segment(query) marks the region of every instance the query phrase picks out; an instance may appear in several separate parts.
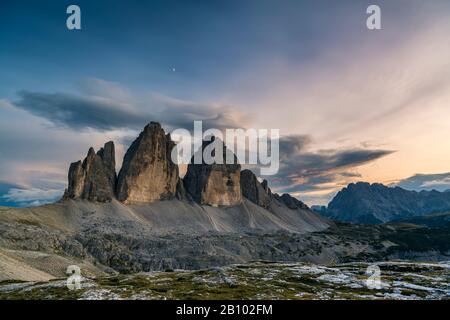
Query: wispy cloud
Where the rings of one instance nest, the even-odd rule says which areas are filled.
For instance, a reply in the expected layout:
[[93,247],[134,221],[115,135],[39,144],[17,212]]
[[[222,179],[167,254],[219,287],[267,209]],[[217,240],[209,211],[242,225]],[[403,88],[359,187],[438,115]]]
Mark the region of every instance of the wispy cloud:
[[274,177],[267,177],[270,181],[274,189],[283,192],[288,192],[298,196],[303,200],[319,201],[321,203],[330,199],[330,196],[349,183],[361,179],[361,175],[357,172],[357,168],[361,166],[377,160],[393,153],[392,150],[360,148],[335,149],[312,151],[309,150],[314,143],[312,137],[301,135],[298,136],[293,135],[280,138],[280,170]]
[[127,128],[140,129],[151,120],[158,121],[170,128],[184,128],[191,129],[194,120],[202,120],[205,128],[231,128],[242,127],[248,118],[244,113],[231,106],[225,105],[199,103],[182,100],[158,94],[152,93],[141,96],[132,94],[120,85],[103,80],[89,78],[79,86],[83,89],[81,94],[57,93],[50,93],[23,91],[18,92],[19,100],[12,103],[17,107],[45,119],[58,126],[66,127],[78,130],[87,128],[104,131]]

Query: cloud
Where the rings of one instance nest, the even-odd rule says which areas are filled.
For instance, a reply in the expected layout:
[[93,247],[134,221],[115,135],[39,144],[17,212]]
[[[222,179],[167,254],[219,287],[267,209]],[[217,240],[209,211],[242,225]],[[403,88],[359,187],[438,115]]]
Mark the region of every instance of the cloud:
[[45,204],[52,203],[56,201],[62,197],[64,190],[56,189],[49,189],[47,190],[36,188],[27,189],[11,188],[7,193],[0,197],[0,199],[4,205],[23,207],[37,206]]
[[77,84],[82,94],[89,96],[108,97],[117,101],[125,101],[130,100],[131,96],[127,89],[124,88],[117,83],[112,82],[101,79],[95,78],[85,78]]
[[405,179],[401,180],[396,183],[392,184],[392,185],[401,187],[405,189],[420,191],[421,190],[430,190],[445,191],[450,189],[450,173],[441,173],[439,174],[417,174]]
[[346,149],[335,149],[312,151],[307,150],[312,145],[312,141],[311,137],[302,135],[293,135],[280,138],[280,169],[275,176],[266,177],[270,182],[273,189],[280,192],[288,192],[299,196],[302,200],[315,199],[318,201],[323,202],[330,199],[330,196],[349,183],[355,180],[360,180],[361,176],[356,170],[358,167],[377,160],[393,153],[393,150],[352,148]]
[[145,122],[145,117],[137,111],[127,106],[122,102],[104,98],[92,96],[90,97],[80,96],[64,93],[41,93],[25,91],[17,93],[21,99],[13,104],[16,106],[37,116],[42,117],[59,126],[66,126],[75,129],[80,129],[91,128],[99,130],[111,130],[118,128],[142,126]]
[[0,180],[14,184],[24,188],[59,189],[63,188],[67,182],[67,171],[70,163],[83,158],[91,145],[97,149],[109,140],[118,140],[120,133],[112,131],[104,132],[89,130],[76,132],[51,125],[48,121],[34,116],[18,108],[4,100],[0,100]]
[[311,136],[305,135],[290,135],[280,138],[279,143],[280,159],[286,159],[294,154],[298,154],[299,152],[304,150],[307,146],[311,144],[312,140]]
[[91,78],[82,82],[80,86],[82,94],[33,92],[25,90],[18,92],[19,100],[14,102],[15,106],[32,114],[43,118],[58,126],[71,128],[77,130],[89,128],[102,131],[127,128],[128,129],[140,129],[151,121],[157,121],[171,128],[193,128],[193,120],[202,120],[204,128],[233,128],[242,127],[247,120],[247,116],[232,106],[199,103],[177,99],[152,93],[139,97],[134,97],[128,91],[117,84],[98,79]]
[[155,103],[164,106],[163,110],[155,114],[155,118],[173,128],[183,128],[192,129],[194,121],[203,120],[203,129],[212,128],[216,128],[222,130],[228,128],[241,128],[247,126],[248,116],[235,108],[231,106],[225,106],[201,104],[175,99],[163,96],[155,96]]

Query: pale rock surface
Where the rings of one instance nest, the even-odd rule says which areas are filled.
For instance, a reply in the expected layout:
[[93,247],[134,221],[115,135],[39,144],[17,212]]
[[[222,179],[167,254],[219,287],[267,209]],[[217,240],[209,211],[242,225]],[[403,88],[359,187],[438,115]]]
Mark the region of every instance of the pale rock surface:
[[178,166],[171,161],[171,152],[175,144],[171,139],[169,134],[166,135],[160,124],[155,122],[151,122],[143,130],[127,151],[124,157],[122,168],[119,173],[116,191],[117,199],[127,204],[136,203],[149,203],[157,200],[172,199],[175,195],[179,178],[178,173]]

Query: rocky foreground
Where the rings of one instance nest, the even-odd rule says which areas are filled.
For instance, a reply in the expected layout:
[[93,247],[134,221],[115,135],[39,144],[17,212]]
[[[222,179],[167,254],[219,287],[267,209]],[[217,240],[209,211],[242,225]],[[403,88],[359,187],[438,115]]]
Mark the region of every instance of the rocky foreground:
[[0,299],[162,299],[450,299],[450,263],[413,263],[400,261],[376,263],[381,271],[381,289],[370,289],[367,285],[367,263],[352,263],[335,265],[330,267],[301,263],[284,264],[280,263],[252,263],[195,271],[186,271],[178,270],[167,272],[158,272],[111,276],[94,279],[82,278],[80,290],[68,290],[65,278],[48,282],[30,282],[0,283]]

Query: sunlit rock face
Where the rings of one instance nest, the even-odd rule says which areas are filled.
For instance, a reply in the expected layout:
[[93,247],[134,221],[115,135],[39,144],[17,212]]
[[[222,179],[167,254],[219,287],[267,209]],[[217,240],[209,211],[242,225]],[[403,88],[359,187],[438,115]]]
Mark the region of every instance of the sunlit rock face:
[[[227,148],[221,140],[216,140],[213,138],[211,142],[204,142],[201,151],[196,152],[202,152],[211,144],[222,144],[223,154],[223,164],[217,163],[208,164],[203,161],[199,164],[194,164],[195,155],[188,166],[187,172],[183,180],[185,188],[193,200],[201,204],[216,206],[230,206],[239,204],[242,200],[242,194],[240,184],[240,171],[241,167],[237,160],[236,156]],[[226,157],[227,153],[231,153],[233,164],[225,164]]]
[[170,199],[174,197],[177,189],[178,175],[178,166],[171,161],[171,152],[175,144],[171,139],[169,134],[166,135],[160,124],[155,122],[151,122],[144,129],[136,140],[132,144],[125,154],[122,167],[119,174],[117,183],[116,194],[118,200],[128,204],[133,203],[149,203],[157,200]]
[[106,202],[111,201],[114,196],[114,190],[116,181],[115,162],[115,150],[113,142],[108,142],[96,154],[93,148],[89,149],[87,156],[83,161],[74,162],[70,165],[68,177],[68,187],[65,192],[64,199],[85,199],[91,201]]

